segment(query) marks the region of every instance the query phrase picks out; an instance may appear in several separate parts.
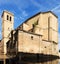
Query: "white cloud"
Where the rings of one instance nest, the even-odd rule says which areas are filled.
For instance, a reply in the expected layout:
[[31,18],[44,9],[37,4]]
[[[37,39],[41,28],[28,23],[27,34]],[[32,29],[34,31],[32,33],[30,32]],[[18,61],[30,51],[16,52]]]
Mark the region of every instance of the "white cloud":
[[58,12],[60,5],[59,5],[55,7],[50,11],[54,11]]
[[13,0],[12,1],[8,0],[3,0],[5,1],[1,0],[0,1],[0,5],[11,3],[12,3]]
[[[23,6],[24,5],[25,8],[26,6],[24,4],[22,5],[21,6],[22,3],[19,1],[15,2],[17,1],[14,2],[18,9],[21,13],[22,14],[18,15],[18,18],[16,16],[16,19],[22,19],[20,20],[24,19],[27,15],[28,17],[28,13],[23,9],[22,8]],[[26,4],[26,2],[24,0],[25,4]],[[14,11],[16,14],[15,10]],[[28,5],[29,4],[27,4],[27,5]]]
[[20,18],[21,20],[25,18],[21,16],[20,16],[19,20]]
[[24,17],[29,15],[27,13],[26,11],[25,11],[23,11],[22,14]]
[[60,10],[58,10],[56,11],[60,13]]
[[36,0],[31,0],[32,3],[36,6],[40,8],[41,4],[35,1]]

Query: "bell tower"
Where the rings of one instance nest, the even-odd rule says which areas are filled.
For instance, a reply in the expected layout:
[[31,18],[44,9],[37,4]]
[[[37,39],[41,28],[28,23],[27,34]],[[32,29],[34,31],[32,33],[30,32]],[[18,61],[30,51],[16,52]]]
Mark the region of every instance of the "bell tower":
[[5,55],[7,51],[6,48],[6,44],[11,36],[11,31],[15,28],[13,27],[14,23],[14,16],[11,12],[5,11],[3,11],[2,16],[2,37],[4,45],[3,48],[4,46],[4,53]]

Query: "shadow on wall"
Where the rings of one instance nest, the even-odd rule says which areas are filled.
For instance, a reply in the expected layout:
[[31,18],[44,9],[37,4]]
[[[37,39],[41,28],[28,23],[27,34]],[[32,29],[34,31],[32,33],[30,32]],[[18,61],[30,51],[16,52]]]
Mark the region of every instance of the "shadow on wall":
[[39,54],[29,53],[25,53],[21,52],[20,54],[19,52],[17,57],[19,61],[19,63],[27,62],[28,63],[42,63],[52,61],[60,58],[58,56],[50,55]]
[[[6,59],[6,64],[47,64],[45,63],[51,64],[58,64],[58,61],[55,61],[60,58],[58,56],[50,55],[38,54],[30,53],[26,53],[20,52],[20,54],[19,52],[15,58]],[[0,61],[0,64],[3,64],[3,61]],[[53,62],[54,62],[55,63],[53,63]]]

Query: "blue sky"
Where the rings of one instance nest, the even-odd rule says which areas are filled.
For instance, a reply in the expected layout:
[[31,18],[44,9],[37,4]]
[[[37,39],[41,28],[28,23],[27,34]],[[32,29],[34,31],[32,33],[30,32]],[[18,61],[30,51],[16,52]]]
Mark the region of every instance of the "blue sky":
[[[0,0],[0,40],[1,38],[1,29],[2,31],[1,27],[2,29],[1,25],[2,23],[1,19],[1,15],[3,11],[3,10],[7,10],[13,13],[14,13],[15,18],[14,19],[14,28],[18,27],[20,24],[28,18],[39,12],[51,11],[55,13],[58,17],[58,22],[59,24],[60,25],[60,0]],[[58,35],[60,41],[60,27],[60,26],[59,27],[59,35]],[[59,45],[60,47],[60,42],[59,40]]]

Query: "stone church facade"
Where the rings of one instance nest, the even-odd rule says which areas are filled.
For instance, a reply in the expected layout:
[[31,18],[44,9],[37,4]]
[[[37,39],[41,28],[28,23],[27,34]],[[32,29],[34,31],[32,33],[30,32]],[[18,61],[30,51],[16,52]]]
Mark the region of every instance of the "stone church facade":
[[42,12],[38,13],[30,18],[28,19],[15,29],[14,28],[14,16],[11,12],[5,11],[3,11],[2,16],[2,39],[0,45],[0,53],[6,55],[7,56],[8,55],[12,55],[12,56],[16,55],[21,52],[26,53],[38,54],[53,55],[58,56],[58,18],[54,13],[50,11],[46,12]]

